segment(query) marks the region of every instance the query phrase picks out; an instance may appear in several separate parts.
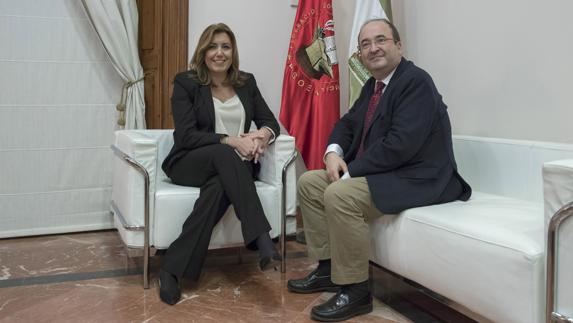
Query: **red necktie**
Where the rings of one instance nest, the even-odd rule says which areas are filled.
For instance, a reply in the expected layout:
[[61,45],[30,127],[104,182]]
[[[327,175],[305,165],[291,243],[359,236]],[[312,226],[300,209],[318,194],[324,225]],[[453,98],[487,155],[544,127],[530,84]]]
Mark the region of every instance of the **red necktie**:
[[375,86],[375,90],[369,102],[367,111],[365,117],[364,122],[364,126],[362,134],[361,143],[356,157],[358,157],[363,153],[365,137],[366,137],[366,133],[371,123],[382,94],[382,91],[385,85],[382,81],[376,81]]

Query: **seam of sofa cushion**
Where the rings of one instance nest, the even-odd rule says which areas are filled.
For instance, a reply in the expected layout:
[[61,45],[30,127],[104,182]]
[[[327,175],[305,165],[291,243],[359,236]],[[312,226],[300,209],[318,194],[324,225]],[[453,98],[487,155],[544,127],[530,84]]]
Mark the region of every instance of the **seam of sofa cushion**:
[[456,235],[465,237],[500,247],[501,247],[523,254],[527,258],[533,260],[538,260],[539,258],[543,258],[544,253],[545,255],[544,249],[532,255],[528,255],[521,250],[516,248],[501,244],[491,241],[476,237],[472,235],[458,232],[435,224],[433,224],[416,219],[406,218],[407,220],[419,223],[443,230]]

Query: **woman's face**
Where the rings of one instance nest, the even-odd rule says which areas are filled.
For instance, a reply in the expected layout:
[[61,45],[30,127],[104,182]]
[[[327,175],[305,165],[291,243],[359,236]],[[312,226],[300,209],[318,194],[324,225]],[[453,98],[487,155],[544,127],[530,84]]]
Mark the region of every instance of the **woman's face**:
[[226,74],[232,63],[232,59],[233,51],[231,40],[227,34],[223,32],[215,34],[206,52],[205,57],[205,63],[207,67],[211,74],[215,74],[222,73]]

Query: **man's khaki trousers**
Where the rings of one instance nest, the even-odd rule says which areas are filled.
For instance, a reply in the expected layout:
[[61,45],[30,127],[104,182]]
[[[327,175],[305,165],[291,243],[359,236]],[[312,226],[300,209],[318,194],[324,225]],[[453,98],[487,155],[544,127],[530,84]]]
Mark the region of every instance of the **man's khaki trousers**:
[[335,283],[341,285],[362,282],[368,279],[370,245],[370,238],[368,220],[383,215],[374,205],[365,177],[360,177],[341,180],[332,183],[328,181],[325,169],[305,172],[298,181],[298,197],[304,223],[304,228],[309,256],[316,260],[332,259],[331,279]]

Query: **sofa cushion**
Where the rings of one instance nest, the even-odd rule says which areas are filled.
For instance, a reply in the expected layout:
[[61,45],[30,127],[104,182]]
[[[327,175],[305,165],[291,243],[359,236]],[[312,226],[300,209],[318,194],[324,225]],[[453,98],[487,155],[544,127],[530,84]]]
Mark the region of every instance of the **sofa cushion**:
[[384,267],[416,282],[478,313],[488,313],[487,318],[502,322],[534,322],[542,320],[543,292],[544,258],[543,204],[477,192],[476,191],[468,202],[455,202],[406,210],[398,215],[387,215],[376,220],[371,225],[371,260]]

